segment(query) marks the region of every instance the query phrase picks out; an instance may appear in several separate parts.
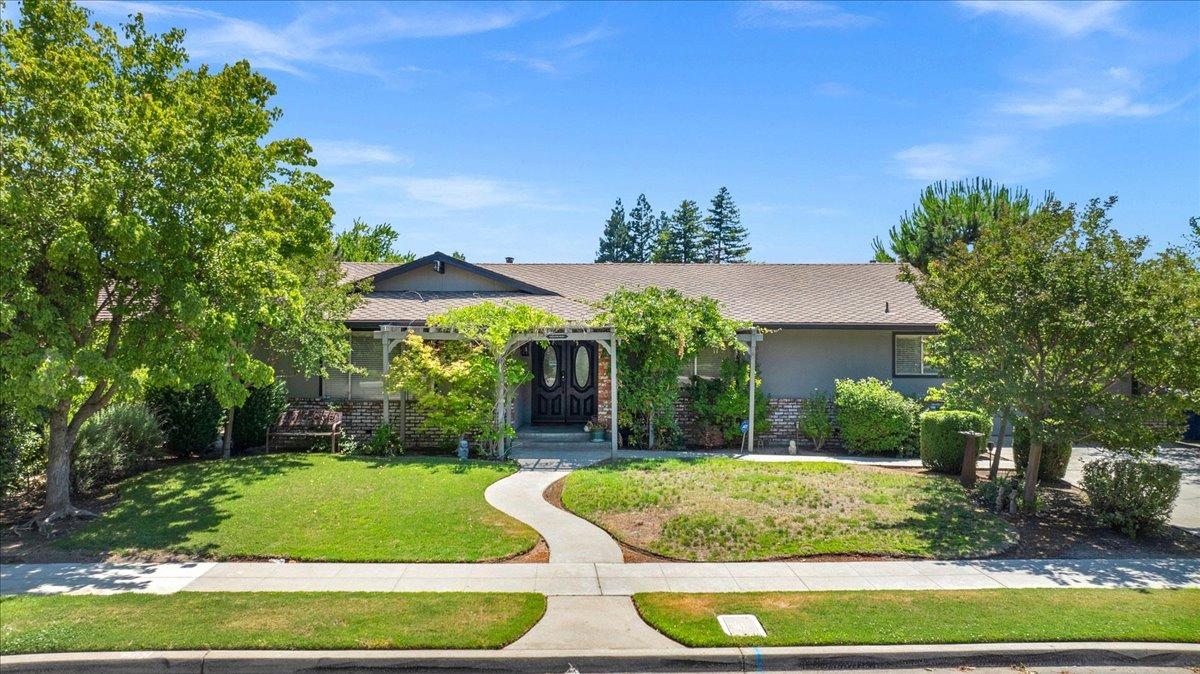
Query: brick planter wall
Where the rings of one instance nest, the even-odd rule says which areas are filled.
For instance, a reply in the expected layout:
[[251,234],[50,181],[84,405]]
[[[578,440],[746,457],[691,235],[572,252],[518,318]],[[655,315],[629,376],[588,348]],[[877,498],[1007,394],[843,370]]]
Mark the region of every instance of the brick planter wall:
[[[812,443],[806,438],[797,436],[796,423],[802,413],[805,402],[804,398],[769,398],[768,403],[768,421],[770,428],[764,432],[757,433],[755,438],[757,446],[787,445],[789,441],[795,439],[799,447],[812,448]],[[693,408],[691,396],[682,391],[675,404],[675,416],[688,446],[693,447],[716,447],[723,445],[723,439],[720,433],[704,427],[699,421]],[[825,443],[824,448],[837,448],[841,446],[841,442],[836,424],[835,411],[831,400],[826,411],[834,424],[833,435]]]

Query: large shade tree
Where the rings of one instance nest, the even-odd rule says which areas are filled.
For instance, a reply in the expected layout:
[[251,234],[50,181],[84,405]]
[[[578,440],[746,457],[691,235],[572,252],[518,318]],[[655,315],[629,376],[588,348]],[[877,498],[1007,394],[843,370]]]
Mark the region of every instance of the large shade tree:
[[999,217],[1020,217],[1030,212],[1031,202],[1025,191],[996,184],[986,178],[976,178],[972,181],[941,181],[926,187],[913,209],[902,216],[900,223],[889,231],[889,242],[886,246],[877,236],[873,241],[874,259],[878,262],[903,262],[925,272],[931,262],[945,257],[953,246],[961,242],[969,247],[977,240],[983,230]]
[[70,500],[72,447],[82,424],[117,397],[130,394],[146,383],[179,386],[208,381],[227,407],[243,402],[248,386],[269,383],[274,371],[259,353],[286,347],[299,370],[345,366],[349,340],[340,321],[356,300],[341,281],[332,252],[328,183],[310,170],[309,145],[301,139],[265,140],[281,111],[268,105],[275,86],[242,62],[216,70],[188,68],[181,30],[152,36],[136,16],[118,30],[89,22],[88,12],[63,0],[26,0],[18,23],[6,18],[0,26],[0,86],[4,102],[0,130],[0,330],[0,397],[23,408],[44,410],[50,427],[46,506],[37,518],[42,523],[79,513]]
[[400,234],[388,223],[370,225],[361,219],[355,218],[350,228],[337,233],[334,238],[335,251],[338,259],[349,262],[385,262],[406,263],[415,259],[413,253],[400,251],[395,247]]
[[[961,241],[952,245],[943,257],[929,265],[928,275],[909,267],[905,274],[924,303],[941,311],[946,321],[932,349],[943,374],[954,381],[962,393],[1009,407],[1027,418],[1031,437],[1024,497],[1025,508],[1032,510],[1043,445],[1050,442],[1090,439],[1117,451],[1146,452],[1177,435],[1184,410],[1200,402],[1200,264],[1177,247],[1147,258],[1147,239],[1122,237],[1112,228],[1108,212],[1115,200],[1064,206],[1051,198],[1027,218],[1019,209],[1004,211],[982,231],[970,249]],[[1124,392],[1131,377],[1137,381],[1136,396]]]

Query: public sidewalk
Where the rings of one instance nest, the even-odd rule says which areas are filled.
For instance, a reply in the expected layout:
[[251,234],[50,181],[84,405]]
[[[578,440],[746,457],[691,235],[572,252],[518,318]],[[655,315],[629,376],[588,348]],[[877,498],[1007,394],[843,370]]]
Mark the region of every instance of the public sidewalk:
[[69,564],[21,564],[0,566],[0,590],[5,594],[34,593],[103,594],[121,592],[172,593],[182,591],[374,591],[393,592],[442,591],[466,592],[483,591],[537,592],[551,596],[627,596],[639,592],[827,591],[832,590],[937,590],[1011,588],[1200,588],[1200,565],[1193,559],[1157,559],[799,562],[703,563],[394,564],[328,563]]

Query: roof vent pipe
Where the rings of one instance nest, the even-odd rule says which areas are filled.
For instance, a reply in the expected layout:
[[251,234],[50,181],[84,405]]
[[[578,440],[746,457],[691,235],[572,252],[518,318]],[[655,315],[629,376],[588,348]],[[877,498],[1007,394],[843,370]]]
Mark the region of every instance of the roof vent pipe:
[[515,258],[510,256],[509,257],[505,257],[505,263],[510,264],[514,263]]
[[885,305],[884,312],[886,313],[890,313],[890,305],[888,301],[885,301]]

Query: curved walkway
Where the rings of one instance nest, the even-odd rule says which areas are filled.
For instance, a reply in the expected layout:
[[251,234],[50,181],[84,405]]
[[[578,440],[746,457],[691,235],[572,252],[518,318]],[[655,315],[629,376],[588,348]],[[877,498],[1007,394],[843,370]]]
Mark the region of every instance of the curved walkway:
[[552,505],[543,498],[543,492],[553,483],[569,474],[571,470],[524,469],[489,486],[484,497],[492,506],[532,527],[545,539],[550,551],[550,562],[617,563],[623,563],[623,555],[616,541],[599,527]]

